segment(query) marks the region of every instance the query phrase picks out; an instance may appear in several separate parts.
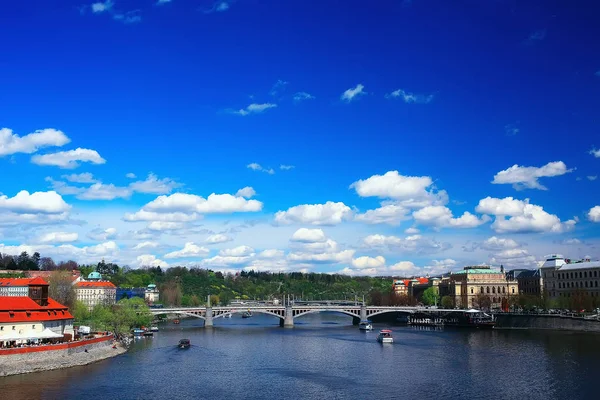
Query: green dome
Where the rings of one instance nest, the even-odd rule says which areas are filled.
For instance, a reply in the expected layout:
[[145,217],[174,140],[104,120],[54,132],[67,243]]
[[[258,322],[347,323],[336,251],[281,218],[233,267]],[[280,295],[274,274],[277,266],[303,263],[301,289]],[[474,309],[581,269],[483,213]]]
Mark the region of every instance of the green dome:
[[87,278],[89,280],[101,280],[102,278],[101,274],[95,271],[89,274]]

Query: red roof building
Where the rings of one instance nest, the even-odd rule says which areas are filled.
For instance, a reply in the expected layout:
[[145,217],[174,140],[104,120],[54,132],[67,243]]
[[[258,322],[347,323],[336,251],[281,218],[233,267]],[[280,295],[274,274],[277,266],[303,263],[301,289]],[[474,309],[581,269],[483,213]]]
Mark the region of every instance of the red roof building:
[[87,305],[90,310],[99,304],[104,305],[108,305],[115,304],[116,300],[116,286],[108,281],[80,281],[75,284],[77,299]]

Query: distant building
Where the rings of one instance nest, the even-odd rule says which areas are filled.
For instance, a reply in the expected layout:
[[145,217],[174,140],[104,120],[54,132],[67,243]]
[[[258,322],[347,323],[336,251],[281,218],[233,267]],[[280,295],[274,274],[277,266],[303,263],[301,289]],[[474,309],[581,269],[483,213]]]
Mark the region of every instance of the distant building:
[[600,275],[600,261],[591,261],[588,259],[572,262],[560,255],[555,254],[548,257],[541,268],[544,289],[548,294],[550,298],[570,297],[576,292],[587,294],[591,297],[600,297],[600,289],[599,285]]
[[118,287],[116,290],[116,300],[117,302],[122,299],[130,299],[134,297],[138,297],[142,299],[145,299],[145,293],[146,289],[144,288],[124,288]]
[[156,285],[154,284],[149,284],[145,291],[145,301],[149,304],[153,304],[159,302],[159,291]]
[[93,272],[88,275],[88,279],[84,281],[80,281],[75,284],[75,288],[77,300],[82,302],[87,305],[90,310],[99,304],[106,305],[111,305],[116,303],[116,289],[115,285],[108,281],[102,281],[102,276],[97,272]]
[[543,293],[543,278],[540,269],[515,269],[507,272],[507,278],[510,280],[517,280],[518,284],[518,289],[520,294],[535,296],[540,297]]
[[[58,270],[56,271],[25,271],[26,276],[30,278],[40,277],[41,278],[47,281],[53,273],[58,272],[60,271]],[[68,271],[71,275],[71,280],[73,284],[83,279],[79,270],[71,270],[73,271]]]
[[507,277],[502,268],[496,269],[489,266],[469,266],[460,271],[452,273],[447,277],[438,282],[440,296],[451,296],[454,300],[455,306],[465,308],[478,307],[477,300],[477,295],[483,295],[489,297],[492,308],[508,308],[508,297],[518,295],[518,284],[516,280],[512,280]]
[[[48,283],[39,277],[32,279],[28,279],[27,285],[23,287],[23,282],[18,278],[13,280],[13,284],[8,285],[4,282],[6,287],[28,288],[26,294],[17,296],[13,295],[7,296],[0,295],[0,346],[5,346],[51,339],[70,339],[73,334],[73,317],[69,312],[67,307],[48,297]],[[24,293],[20,289],[19,294]]]

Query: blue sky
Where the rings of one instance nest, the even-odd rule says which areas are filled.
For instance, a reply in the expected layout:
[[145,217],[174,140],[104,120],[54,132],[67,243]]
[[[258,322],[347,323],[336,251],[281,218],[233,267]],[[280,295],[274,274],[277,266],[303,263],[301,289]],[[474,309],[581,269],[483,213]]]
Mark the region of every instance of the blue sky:
[[3,6],[0,22],[9,39],[0,44],[2,87],[0,94],[0,252],[38,251],[53,258],[93,262],[103,258],[136,267],[147,265],[194,265],[223,270],[255,269],[342,272],[352,274],[433,274],[477,262],[532,267],[548,253],[559,252],[574,258],[599,256],[600,211],[599,202],[600,131],[599,126],[600,92],[599,7],[590,1],[571,5],[556,1],[381,1],[376,5],[361,1],[189,1],[25,1]]

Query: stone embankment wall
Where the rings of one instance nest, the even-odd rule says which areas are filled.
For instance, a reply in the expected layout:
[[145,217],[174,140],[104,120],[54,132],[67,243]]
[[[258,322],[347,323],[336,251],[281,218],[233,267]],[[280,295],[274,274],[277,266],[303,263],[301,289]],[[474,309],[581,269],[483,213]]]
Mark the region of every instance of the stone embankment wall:
[[539,315],[517,314],[496,314],[497,323],[496,328],[503,329],[501,328],[540,329],[565,330],[577,331],[600,332],[600,321],[592,320],[586,320],[582,318],[556,315]]
[[5,376],[72,367],[74,366],[85,365],[111,357],[124,353],[127,350],[120,345],[115,349],[112,348],[112,337],[108,336],[79,342],[49,346],[10,349],[0,350],[0,377]]

